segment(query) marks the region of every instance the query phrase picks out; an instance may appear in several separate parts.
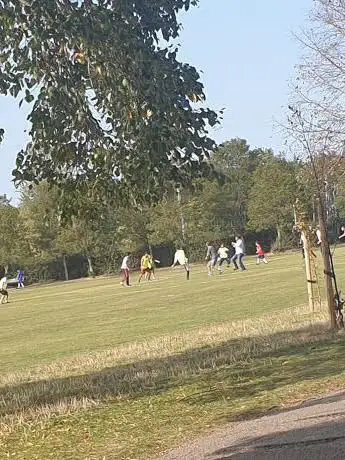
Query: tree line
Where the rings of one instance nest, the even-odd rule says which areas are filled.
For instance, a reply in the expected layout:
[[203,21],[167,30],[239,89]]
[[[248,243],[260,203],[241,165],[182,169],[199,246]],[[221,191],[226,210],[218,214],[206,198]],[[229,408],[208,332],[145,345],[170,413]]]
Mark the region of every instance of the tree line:
[[[317,223],[317,206],[315,202],[313,179],[309,165],[300,161],[277,156],[269,149],[251,149],[246,140],[233,139],[219,146],[212,155],[211,162],[215,174],[211,177],[195,179],[191,186],[181,188],[181,200],[177,201],[177,185],[173,182],[166,183],[164,197],[154,205],[140,203],[131,207],[99,199],[98,193],[93,193],[92,187],[75,193],[71,190],[62,197],[58,189],[44,181],[37,185],[22,187],[19,205],[14,207],[5,197],[0,202],[0,265],[10,274],[19,268],[24,269],[30,281],[58,279],[69,279],[118,272],[120,259],[126,251],[134,254],[134,264],[144,250],[153,251],[156,258],[160,259],[163,266],[171,263],[173,252],[177,246],[185,245],[192,261],[203,260],[206,241],[230,243],[236,234],[245,235],[247,253],[253,253],[255,240],[260,239],[268,250],[280,250],[295,247],[299,240],[293,232],[294,218],[294,205],[297,199],[305,205],[310,222]],[[340,175],[329,166],[329,200],[328,207],[330,219],[345,215],[345,182]],[[73,207],[72,217],[66,221],[60,211],[67,206]],[[181,235],[181,218],[185,221],[185,235]]]

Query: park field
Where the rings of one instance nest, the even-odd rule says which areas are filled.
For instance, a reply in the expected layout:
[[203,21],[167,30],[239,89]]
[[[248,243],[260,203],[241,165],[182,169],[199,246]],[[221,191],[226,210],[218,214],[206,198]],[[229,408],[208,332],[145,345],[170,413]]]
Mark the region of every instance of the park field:
[[[306,287],[304,267],[300,253],[271,256],[268,266],[255,266],[255,259],[247,257],[248,270],[242,273],[227,269],[223,275],[208,276],[204,266],[193,266],[190,281],[186,280],[183,268],[157,270],[156,281],[138,284],[134,273],[131,288],[120,287],[119,278],[91,279],[11,290],[9,304],[1,306],[0,363],[0,458],[13,458],[17,460],[45,460],[51,458],[65,460],[106,460],[153,459],[162,452],[222,423],[248,417],[341,387],[344,383],[345,343],[343,335],[329,332],[326,324],[327,314],[323,305],[317,305],[313,313],[306,305]],[[345,249],[337,248],[334,255],[339,286],[345,285]]]

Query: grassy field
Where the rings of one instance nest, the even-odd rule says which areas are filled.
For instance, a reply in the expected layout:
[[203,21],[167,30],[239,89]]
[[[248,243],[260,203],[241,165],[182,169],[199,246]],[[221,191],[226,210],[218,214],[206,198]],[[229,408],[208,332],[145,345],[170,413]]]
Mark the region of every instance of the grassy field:
[[[342,386],[345,345],[342,337],[330,333],[324,325],[326,315],[322,308],[311,313],[307,307],[304,269],[300,254],[272,257],[268,266],[254,267],[254,259],[248,259],[248,272],[235,273],[229,268],[225,274],[209,278],[204,267],[193,266],[190,282],[186,282],[183,269],[158,271],[156,281],[138,286],[134,278],[131,289],[121,287],[117,278],[87,280],[29,288],[10,292],[11,303],[1,307],[0,363],[0,458],[14,458],[21,460],[56,458],[69,460],[152,459],[158,453],[218,424],[252,415]],[[336,265],[340,286],[345,280],[344,249],[336,249]]]

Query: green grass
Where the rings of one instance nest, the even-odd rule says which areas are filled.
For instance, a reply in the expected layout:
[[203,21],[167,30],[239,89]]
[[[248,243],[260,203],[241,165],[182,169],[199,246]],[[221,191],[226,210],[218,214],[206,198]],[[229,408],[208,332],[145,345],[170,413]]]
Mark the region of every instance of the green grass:
[[76,354],[105,349],[126,343],[144,340],[156,336],[225,321],[241,319],[250,316],[273,312],[296,305],[304,303],[306,298],[303,267],[299,255],[272,259],[270,266],[252,267],[246,273],[233,273],[230,268],[226,274],[209,279],[202,268],[196,266],[191,275],[191,279],[188,283],[181,269],[158,271],[158,280],[150,284],[136,285],[127,290],[120,286],[117,278],[110,279],[90,280],[58,284],[11,293],[10,299],[12,303],[1,310],[0,360],[3,370],[17,369]]
[[[182,270],[163,270],[157,273],[157,281],[128,289],[122,288],[116,278],[89,280],[11,291],[10,304],[1,307],[0,364],[0,458],[12,457],[21,460],[56,458],[63,459],[149,459],[159,452],[209,428],[227,421],[251,416],[276,406],[293,402],[341,386],[344,379],[342,365],[345,348],[343,339],[331,334],[320,323],[327,317],[323,311],[311,312],[301,305],[306,303],[305,276],[300,254],[273,257],[268,266],[249,266],[247,272],[234,274],[230,268],[224,275],[208,278],[203,267],[194,267],[188,283]],[[344,249],[338,249],[336,264],[340,285],[345,276]]]

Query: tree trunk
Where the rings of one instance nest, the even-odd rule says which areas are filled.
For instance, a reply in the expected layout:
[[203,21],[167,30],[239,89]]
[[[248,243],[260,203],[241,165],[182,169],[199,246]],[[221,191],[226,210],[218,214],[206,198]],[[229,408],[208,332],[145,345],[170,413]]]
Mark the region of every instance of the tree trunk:
[[87,258],[88,266],[88,270],[89,276],[94,277],[95,275],[94,276],[94,271],[92,263],[91,257],[88,253],[86,256]]
[[282,238],[280,226],[278,225],[276,226],[277,236],[277,248],[279,252],[281,249]]
[[324,207],[323,203],[319,202],[319,221],[321,236],[321,247],[323,262],[324,273],[325,289],[326,300],[329,313],[330,320],[330,324],[333,329],[336,329],[335,304],[333,285],[333,280],[334,274],[331,266],[330,255],[330,250],[328,238],[328,234],[326,224],[326,211]]
[[317,218],[316,217],[316,209],[315,200],[313,197],[312,204],[312,219],[313,227],[317,226],[316,225]]
[[152,246],[148,241],[148,245],[149,253],[152,259],[153,259],[153,255]]
[[311,311],[314,311],[314,304],[313,285],[316,281],[312,273],[311,264],[311,249],[307,235],[305,230],[302,230],[301,235],[302,240],[303,244],[304,253],[305,259],[304,257],[305,264],[307,284],[308,298],[309,306]]
[[64,254],[62,258],[63,263],[65,278],[66,282],[67,281],[69,280],[69,276],[66,257]]

